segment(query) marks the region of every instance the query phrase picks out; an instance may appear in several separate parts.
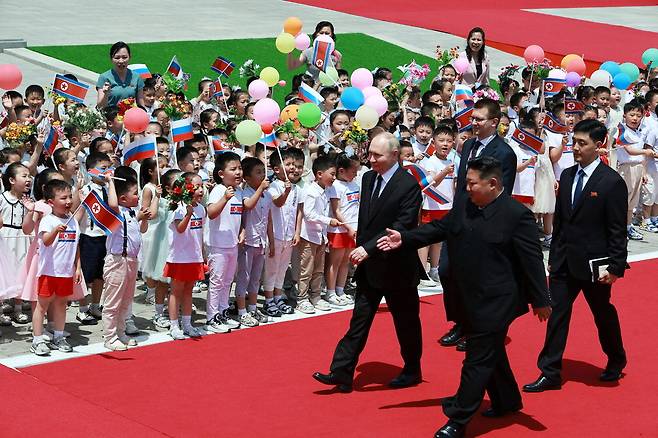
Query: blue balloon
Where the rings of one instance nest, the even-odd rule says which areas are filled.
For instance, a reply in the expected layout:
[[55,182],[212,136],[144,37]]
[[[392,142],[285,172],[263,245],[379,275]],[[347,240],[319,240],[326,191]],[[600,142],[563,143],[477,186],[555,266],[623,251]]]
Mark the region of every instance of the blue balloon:
[[606,61],[598,68],[605,71],[606,71],[614,78],[616,75],[622,72],[620,67],[619,64],[613,61]]
[[625,73],[619,73],[613,77],[613,85],[619,89],[621,90],[625,90],[629,87],[632,82],[630,77]]
[[358,109],[364,103],[365,99],[362,91],[355,87],[348,87],[342,92],[340,100],[345,108],[349,110],[354,111]]

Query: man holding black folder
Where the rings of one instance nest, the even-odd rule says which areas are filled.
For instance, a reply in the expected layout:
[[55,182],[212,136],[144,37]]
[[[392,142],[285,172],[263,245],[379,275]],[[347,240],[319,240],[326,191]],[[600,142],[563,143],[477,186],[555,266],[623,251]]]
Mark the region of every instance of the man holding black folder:
[[524,386],[523,391],[532,392],[560,389],[561,381],[562,358],[566,344],[573,303],[581,290],[594,316],[602,349],[608,358],[606,367],[599,379],[603,381],[615,381],[620,379],[627,362],[622,340],[619,320],[616,309],[610,301],[612,284],[623,275],[627,265],[626,213],[628,193],[626,185],[620,175],[600,160],[597,149],[605,145],[607,130],[603,124],[595,120],[584,120],[575,125],[573,137],[573,155],[577,164],[562,173],[560,188],[556,203],[553,237],[549,258],[550,288],[553,310],[548,322],[545,343],[537,361],[541,374],[537,380]]

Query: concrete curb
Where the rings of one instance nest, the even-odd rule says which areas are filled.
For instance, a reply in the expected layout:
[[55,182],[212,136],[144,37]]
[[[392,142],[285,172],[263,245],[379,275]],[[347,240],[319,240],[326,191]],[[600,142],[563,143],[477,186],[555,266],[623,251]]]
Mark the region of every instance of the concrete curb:
[[79,81],[95,85],[98,79],[99,74],[79,67],[69,63],[36,52],[23,47],[24,48],[9,48],[2,51],[5,55],[12,56],[28,62],[56,73],[70,73],[76,76]]
[[27,42],[23,39],[0,39],[0,52],[2,52],[6,49],[17,48],[27,47]]

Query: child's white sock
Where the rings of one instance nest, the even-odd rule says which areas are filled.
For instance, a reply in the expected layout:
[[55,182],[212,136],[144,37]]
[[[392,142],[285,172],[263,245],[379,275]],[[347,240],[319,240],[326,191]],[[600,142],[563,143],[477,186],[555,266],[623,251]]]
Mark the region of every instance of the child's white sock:
[[428,272],[433,273],[439,274],[438,273],[438,266],[436,267],[430,267],[430,271]]
[[340,296],[344,295],[344,287],[341,287],[337,286],[336,289],[336,293],[339,297]]
[[37,335],[33,336],[33,340],[32,344],[35,345],[36,345],[43,340],[47,342],[48,340],[47,336],[44,335],[36,336]]
[[170,320],[170,330],[176,330],[180,329],[179,324],[178,318],[174,320]]
[[162,315],[164,312],[164,304],[155,304],[155,311],[156,315]]
[[266,304],[270,304],[274,299],[275,298],[266,298],[265,300]]
[[256,305],[254,304],[249,304],[247,307],[247,308],[250,313],[256,311]]
[[283,295],[277,295],[275,297],[274,295],[274,300],[277,304],[278,303],[284,300]]
[[63,331],[54,330],[54,340],[60,339],[63,338]]
[[238,315],[241,316],[247,313],[246,309],[244,308],[240,309],[239,307],[238,311]]
[[191,327],[191,315],[183,315],[182,318],[182,324],[184,328],[187,328]]
[[326,292],[326,297],[331,297],[335,295],[336,295],[336,291],[334,290],[327,289]]

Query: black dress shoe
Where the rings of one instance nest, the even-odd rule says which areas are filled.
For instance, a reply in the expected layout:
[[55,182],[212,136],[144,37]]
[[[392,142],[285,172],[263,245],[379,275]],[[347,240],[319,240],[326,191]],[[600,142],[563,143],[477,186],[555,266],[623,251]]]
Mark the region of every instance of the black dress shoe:
[[434,438],[460,438],[464,436],[465,430],[465,426],[449,421],[435,433]]
[[535,381],[531,383],[524,385],[522,389],[525,392],[541,392],[549,390],[557,390],[561,389],[561,383],[556,383],[550,380],[546,377],[540,374],[540,377]]
[[617,381],[622,378],[622,373],[621,371],[611,370],[604,370],[601,374],[599,378],[599,380],[605,382],[610,382]]
[[352,381],[347,379],[343,379],[334,374],[335,373],[324,374],[317,372],[313,373],[313,378],[319,382],[328,385],[336,386],[340,392],[348,393],[353,391]]
[[517,407],[513,407],[515,408],[509,409],[497,410],[491,407],[482,412],[481,413],[482,416],[489,418],[495,418],[502,417],[508,414],[514,413],[519,411],[523,407],[520,405]]
[[447,333],[442,336],[439,340],[440,345],[445,346],[455,346],[459,341],[462,337],[462,332],[461,327],[456,323]]
[[460,339],[456,346],[456,350],[458,351],[465,352],[467,349],[467,341],[465,337]]
[[411,374],[403,372],[395,378],[388,383],[391,388],[404,388],[417,385],[422,382],[422,375],[420,372]]

